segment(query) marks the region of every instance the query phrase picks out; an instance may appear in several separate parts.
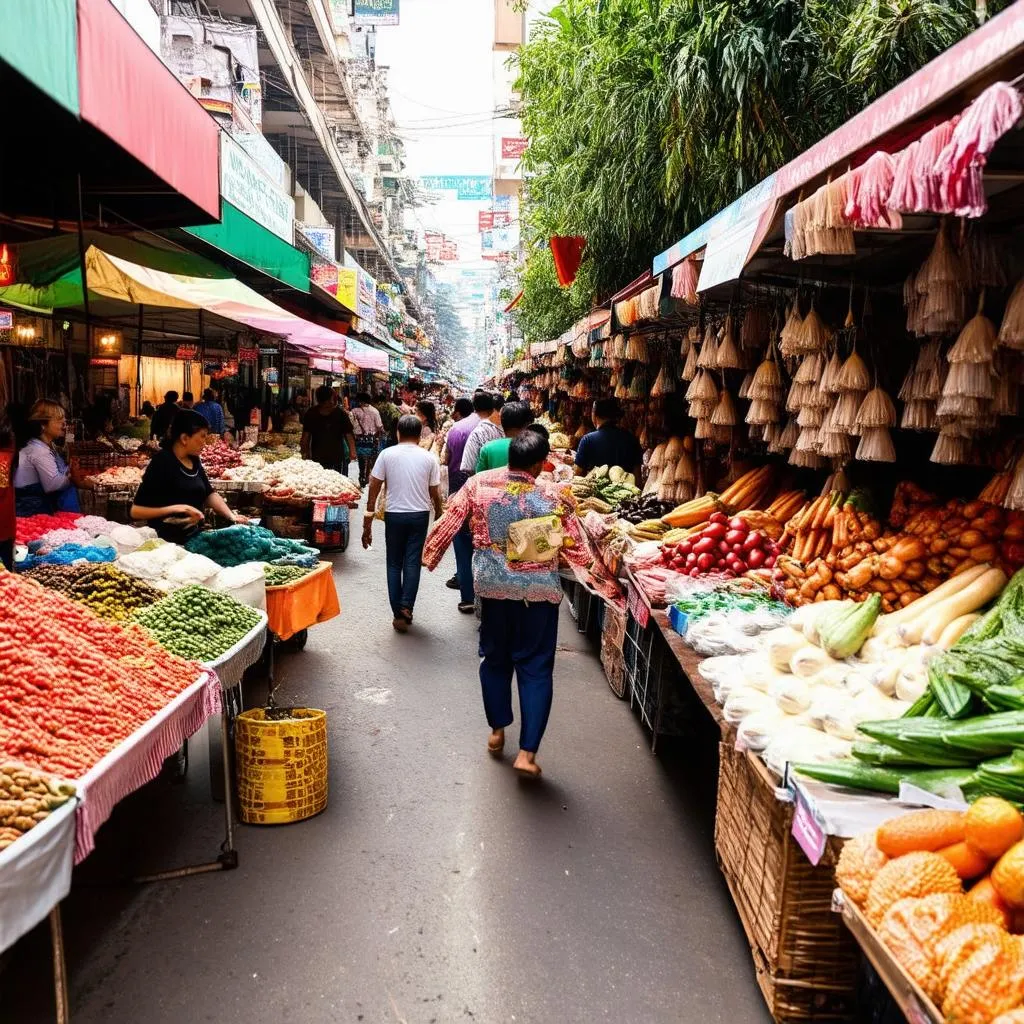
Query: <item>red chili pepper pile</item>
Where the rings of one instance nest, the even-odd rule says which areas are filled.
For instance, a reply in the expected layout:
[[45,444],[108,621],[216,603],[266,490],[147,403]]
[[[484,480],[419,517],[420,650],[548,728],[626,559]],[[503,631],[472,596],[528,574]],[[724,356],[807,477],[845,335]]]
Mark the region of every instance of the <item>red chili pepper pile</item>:
[[80,604],[11,573],[0,573],[0,666],[0,760],[12,760],[60,776],[76,779],[199,678],[202,667],[168,653],[139,629],[122,627],[97,617]]
[[59,512],[53,515],[42,514],[16,519],[16,544],[26,545],[55,529],[72,529],[75,521],[81,517],[82,513],[70,512]]

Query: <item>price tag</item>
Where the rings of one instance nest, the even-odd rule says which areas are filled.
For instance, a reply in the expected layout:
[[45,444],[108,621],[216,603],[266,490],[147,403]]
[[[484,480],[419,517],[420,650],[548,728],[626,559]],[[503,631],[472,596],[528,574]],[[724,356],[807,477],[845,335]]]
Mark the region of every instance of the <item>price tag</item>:
[[792,835],[811,863],[816,866],[820,861],[826,847],[827,837],[824,829],[800,789],[795,788],[795,806],[792,827]]
[[642,628],[646,628],[648,624],[650,615],[650,610],[640,595],[638,588],[632,584],[628,584],[628,599],[627,603],[628,611]]

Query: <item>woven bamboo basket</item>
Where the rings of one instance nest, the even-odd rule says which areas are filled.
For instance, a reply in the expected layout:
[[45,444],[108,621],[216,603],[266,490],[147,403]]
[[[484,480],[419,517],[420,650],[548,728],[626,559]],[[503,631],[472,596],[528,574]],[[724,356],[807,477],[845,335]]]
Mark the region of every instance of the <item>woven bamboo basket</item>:
[[264,709],[253,709],[238,716],[235,723],[235,737],[239,802],[241,821],[251,824],[280,824],[299,821],[317,814],[326,807],[328,794],[328,757],[325,711],[315,709],[289,708],[290,719],[269,720]]
[[751,947],[757,979],[777,1024],[850,1021],[854,1016],[858,948],[838,915],[831,910],[834,881],[834,851],[829,847],[818,866],[811,865],[791,835],[793,806],[775,798],[776,782],[761,762],[726,742],[720,745],[720,770],[715,832],[715,850]]

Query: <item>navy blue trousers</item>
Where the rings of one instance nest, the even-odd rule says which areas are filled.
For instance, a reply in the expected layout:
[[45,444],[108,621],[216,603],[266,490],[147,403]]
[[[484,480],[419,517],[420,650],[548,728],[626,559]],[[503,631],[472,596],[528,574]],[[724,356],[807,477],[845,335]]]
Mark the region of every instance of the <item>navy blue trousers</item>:
[[453,539],[453,546],[456,562],[456,573],[458,578],[460,593],[460,602],[467,604],[474,602],[474,587],[472,566],[473,548],[473,539],[468,520],[460,529]]
[[535,753],[538,749],[548,721],[553,697],[553,669],[556,649],[559,606],[551,602],[527,603],[523,601],[484,599],[482,603],[479,651],[481,659],[480,674],[486,716],[491,729],[505,728],[513,722],[511,688],[513,673],[517,679],[521,714],[520,749]]
[[385,514],[385,534],[387,577],[389,599],[393,614],[397,617],[401,609],[413,610],[420,582],[422,554],[429,526],[429,512],[389,512]]

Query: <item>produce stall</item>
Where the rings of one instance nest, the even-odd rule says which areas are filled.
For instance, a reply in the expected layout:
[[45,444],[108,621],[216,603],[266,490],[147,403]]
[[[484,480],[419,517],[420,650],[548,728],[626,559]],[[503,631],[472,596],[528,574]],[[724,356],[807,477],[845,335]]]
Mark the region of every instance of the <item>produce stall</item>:
[[312,571],[296,566],[268,566],[266,572],[267,613],[270,631],[277,640],[286,641],[303,634],[313,626],[330,620],[341,613],[331,562],[320,562]]

